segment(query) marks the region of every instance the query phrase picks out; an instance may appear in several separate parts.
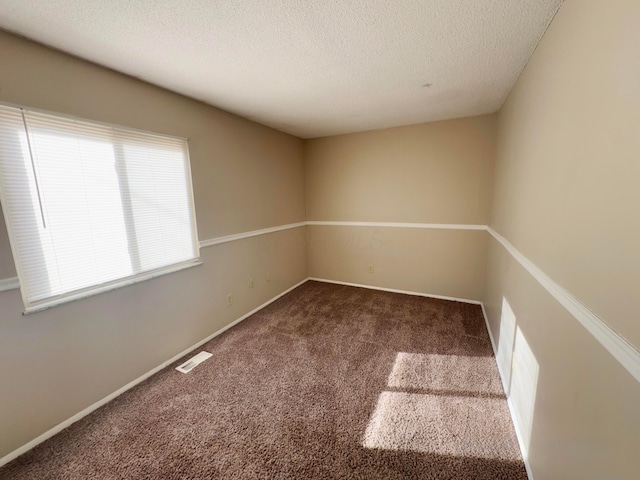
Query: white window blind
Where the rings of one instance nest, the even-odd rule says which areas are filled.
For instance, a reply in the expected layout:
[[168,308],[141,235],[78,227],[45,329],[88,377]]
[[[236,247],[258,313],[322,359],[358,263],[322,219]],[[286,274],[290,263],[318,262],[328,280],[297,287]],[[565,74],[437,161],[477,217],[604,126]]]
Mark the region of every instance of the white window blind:
[[2,202],[21,287],[26,313],[199,263],[199,257],[187,145],[187,140],[72,119],[0,105],[0,183]]

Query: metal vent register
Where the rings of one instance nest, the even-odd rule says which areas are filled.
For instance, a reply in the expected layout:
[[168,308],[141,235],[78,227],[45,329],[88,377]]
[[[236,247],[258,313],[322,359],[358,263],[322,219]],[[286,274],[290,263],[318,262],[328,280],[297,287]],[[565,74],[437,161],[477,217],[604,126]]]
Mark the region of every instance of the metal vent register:
[[179,371],[183,373],[188,373],[192,370],[198,365],[206,360],[212,356],[212,354],[206,351],[202,351],[193,357],[176,368]]

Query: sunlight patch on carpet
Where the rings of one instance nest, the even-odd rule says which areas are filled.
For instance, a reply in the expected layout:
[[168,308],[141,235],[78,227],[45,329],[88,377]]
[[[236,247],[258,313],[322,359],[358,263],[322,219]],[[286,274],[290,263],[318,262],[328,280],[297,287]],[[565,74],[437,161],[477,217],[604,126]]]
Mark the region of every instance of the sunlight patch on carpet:
[[396,357],[393,367],[388,379],[388,387],[403,389],[413,389],[436,390],[451,392],[463,392],[504,396],[503,388],[499,378],[496,374],[496,365],[494,357],[481,357],[450,355],[422,354],[399,352]]
[[506,402],[499,398],[482,398],[463,396],[447,396],[383,391],[379,398],[377,406],[364,435],[363,447],[373,449],[382,449],[400,451],[412,451],[460,457],[470,457],[490,459],[517,460],[522,459],[516,443],[503,441],[509,436],[511,428]]
[[521,461],[521,454],[515,438],[506,400],[494,357],[429,354],[398,352],[387,381],[387,389],[380,394],[377,405],[365,432],[362,444],[364,448],[429,453],[448,456]]

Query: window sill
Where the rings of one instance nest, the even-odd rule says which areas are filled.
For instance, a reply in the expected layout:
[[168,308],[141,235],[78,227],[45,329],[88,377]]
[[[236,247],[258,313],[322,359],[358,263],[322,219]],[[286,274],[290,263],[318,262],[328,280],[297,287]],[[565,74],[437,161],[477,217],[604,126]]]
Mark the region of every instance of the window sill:
[[199,258],[145,272],[132,276],[121,279],[114,280],[110,282],[45,299],[40,301],[34,302],[24,310],[23,315],[27,315],[38,312],[63,304],[78,300],[123,287],[131,285],[171,273],[176,272],[200,265],[203,263]]

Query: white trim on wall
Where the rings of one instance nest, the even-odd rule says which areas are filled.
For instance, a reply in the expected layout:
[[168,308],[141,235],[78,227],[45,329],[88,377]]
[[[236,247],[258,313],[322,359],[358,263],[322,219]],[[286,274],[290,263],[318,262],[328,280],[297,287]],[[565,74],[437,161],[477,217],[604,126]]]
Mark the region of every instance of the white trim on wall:
[[11,277],[13,278],[1,279],[0,282],[0,292],[16,289],[20,287],[18,278],[16,277]]
[[[390,228],[440,229],[445,230],[487,230],[487,225],[463,224],[437,224],[415,223],[375,222],[344,222],[322,221],[304,221],[295,223],[238,233],[199,241],[199,247],[204,248],[253,237],[286,230],[303,227],[309,225],[348,226]],[[0,280],[0,292],[19,288],[19,282],[17,277],[3,280]]]
[[[568,311],[572,314],[635,379],[640,381],[640,352],[570,293],[555,282],[497,232],[487,225],[471,224],[406,223],[388,222],[323,221],[304,221],[204,240],[199,242],[200,248],[212,246],[252,237],[305,226],[337,226],[426,229],[487,231],[494,238]],[[0,292],[13,289],[19,288],[18,278],[0,280]],[[399,293],[418,294],[420,293],[388,289]],[[467,300],[448,297],[432,297],[463,301]],[[378,288],[362,285],[352,285],[367,288]]]
[[640,383],[640,352],[625,339],[616,332],[599,317],[569,292],[554,281],[530,260],[521,253],[507,240],[492,228],[488,226],[488,231],[510,254],[526,270],[570,313],[579,321],[608,352]]
[[[577,319],[587,330],[636,380],[640,382],[640,351],[631,344],[614,330],[603,320],[590,310],[569,292],[554,281],[539,268],[492,228],[486,225],[401,223],[380,222],[306,221],[307,225],[345,226],[408,228],[461,230],[486,230],[535,278],[563,307]],[[372,288],[364,285],[353,285],[368,288]],[[388,289],[402,293],[412,293]]]
[[306,225],[333,226],[346,226],[369,227],[392,228],[403,228],[426,229],[459,230],[487,230],[487,225],[471,224],[451,224],[429,223],[409,223],[387,222],[365,222],[343,221],[307,221]]
[[205,240],[199,242],[200,248],[208,247],[252,237],[276,232],[296,228],[307,226],[307,222],[299,222],[297,223],[283,225],[257,230],[228,235]]
[[307,282],[309,278],[306,278],[289,288],[247,313],[200,341],[177,354],[141,376],[132,381],[59,424],[22,446],[10,453],[0,459],[0,467],[6,464],[40,444],[91,413],[128,390],[139,384],[156,373],[188,354],[199,347],[280,298],[301,285]]
[[[199,241],[199,248],[203,248],[253,237],[276,232],[306,226],[308,222],[299,222],[297,223],[289,224],[235,234],[213,238],[205,240]],[[0,292],[16,289],[20,287],[18,277],[12,277],[14,278],[0,279]]]
[[[367,226],[380,227],[438,229],[457,230],[486,230],[541,284],[563,307],[577,319],[588,331],[636,380],[640,382],[640,351],[632,345],[583,304],[569,292],[554,281],[539,268],[492,228],[486,225],[401,223],[381,222],[306,221],[307,225],[350,226]],[[397,291],[401,293],[412,293],[410,292]],[[369,288],[361,285],[353,285]]]

